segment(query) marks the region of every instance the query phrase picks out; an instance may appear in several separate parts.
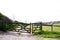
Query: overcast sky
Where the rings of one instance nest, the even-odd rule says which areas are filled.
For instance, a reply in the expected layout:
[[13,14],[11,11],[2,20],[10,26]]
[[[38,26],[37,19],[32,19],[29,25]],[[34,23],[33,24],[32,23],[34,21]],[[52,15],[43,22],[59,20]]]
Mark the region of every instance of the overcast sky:
[[60,21],[60,0],[0,0],[0,12],[5,15],[9,17],[10,19],[19,21],[24,22],[28,22],[26,23],[31,22],[37,22],[41,21],[45,22],[50,21]]

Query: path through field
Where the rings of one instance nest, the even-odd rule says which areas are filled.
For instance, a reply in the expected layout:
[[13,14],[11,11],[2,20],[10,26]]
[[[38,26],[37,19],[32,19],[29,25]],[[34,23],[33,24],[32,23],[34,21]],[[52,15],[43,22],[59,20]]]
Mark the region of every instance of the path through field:
[[32,36],[31,34],[27,33],[21,33],[21,35],[18,35],[17,32],[10,31],[6,33],[4,33],[0,32],[0,40],[58,40],[56,39],[44,38]]

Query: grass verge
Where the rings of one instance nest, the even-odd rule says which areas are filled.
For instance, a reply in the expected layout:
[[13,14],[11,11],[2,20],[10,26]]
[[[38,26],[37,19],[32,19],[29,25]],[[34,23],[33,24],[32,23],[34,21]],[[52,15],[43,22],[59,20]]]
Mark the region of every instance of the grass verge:
[[50,38],[60,38],[60,32],[55,32],[43,31],[41,32],[40,30],[39,32],[35,32],[34,35],[39,37]]
[[21,35],[21,32],[16,33],[19,35]]

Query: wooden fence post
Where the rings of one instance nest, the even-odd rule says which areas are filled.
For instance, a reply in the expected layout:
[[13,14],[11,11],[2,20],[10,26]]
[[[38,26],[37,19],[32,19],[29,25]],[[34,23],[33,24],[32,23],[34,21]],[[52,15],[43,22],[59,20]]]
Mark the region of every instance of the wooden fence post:
[[51,32],[53,32],[53,25],[51,25]]
[[32,35],[32,24],[30,22],[31,31],[30,31]]
[[42,22],[40,22],[40,29],[42,32]]
[[30,34],[31,32],[31,22],[30,24]]
[[32,34],[33,32],[33,23],[32,25]]

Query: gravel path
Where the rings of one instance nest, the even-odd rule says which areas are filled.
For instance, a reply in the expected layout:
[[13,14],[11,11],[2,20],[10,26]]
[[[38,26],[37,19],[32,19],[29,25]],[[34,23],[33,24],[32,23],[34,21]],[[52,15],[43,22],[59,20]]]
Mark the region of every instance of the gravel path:
[[58,39],[53,39],[47,38],[43,38],[32,36],[31,34],[27,33],[23,33],[20,35],[17,34],[17,32],[8,32],[6,33],[0,33],[0,40],[56,40]]

